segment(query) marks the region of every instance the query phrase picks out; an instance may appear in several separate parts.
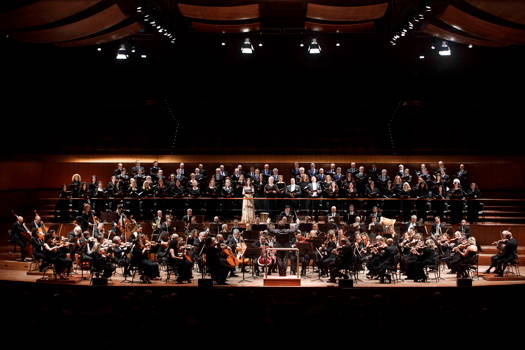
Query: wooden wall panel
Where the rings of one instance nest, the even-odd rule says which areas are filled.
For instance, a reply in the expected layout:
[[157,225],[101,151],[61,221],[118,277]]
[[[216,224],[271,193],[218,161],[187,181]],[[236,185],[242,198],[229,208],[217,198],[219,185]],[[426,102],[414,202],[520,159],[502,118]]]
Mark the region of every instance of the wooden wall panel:
[[516,44],[525,44],[525,30],[511,28],[488,22],[465,12],[451,5],[449,5],[443,13],[439,17],[440,20],[453,27],[464,32],[477,37],[499,42],[509,45]]
[[318,4],[308,3],[306,15],[307,18],[329,21],[361,21],[378,19],[384,16],[385,12],[388,7],[388,3],[383,3],[364,6],[334,6]]
[[225,6],[221,7],[215,6],[204,6],[185,4],[178,3],[178,6],[181,14],[186,17],[205,20],[226,21],[233,21],[254,19],[260,17],[258,4],[241,5],[237,6]]
[[97,33],[124,21],[128,16],[122,12],[118,5],[116,4],[94,15],[79,21],[58,27],[42,30],[14,33],[13,38],[20,41],[34,43],[51,43],[63,41],[67,41],[85,37]]
[[17,29],[46,24],[58,21],[72,16],[101,2],[103,0],[40,0],[23,7],[4,13],[0,13],[0,29]]
[[66,47],[73,47],[86,46],[97,45],[112,41],[118,40],[128,36],[133,35],[139,32],[143,28],[140,24],[135,22],[129,25],[119,29],[112,32],[101,35],[86,39],[83,39],[60,43],[57,44],[57,46]]
[[373,21],[360,23],[344,24],[340,24],[318,23],[305,21],[305,29],[307,30],[324,32],[343,33],[354,33],[373,32],[375,29],[375,24]]
[[446,30],[432,24],[428,24],[422,31],[445,40],[467,45],[472,44],[477,46],[498,47],[504,46],[504,44],[497,42],[486,40],[473,38],[455,33]]
[[230,33],[237,33],[257,31],[260,30],[260,22],[253,23],[241,24],[236,25],[232,24],[233,25],[212,24],[208,23],[192,22],[191,26],[193,30],[201,32],[212,32],[223,33],[221,32]]
[[464,0],[469,4],[483,11],[507,21],[525,25],[525,1],[519,0]]

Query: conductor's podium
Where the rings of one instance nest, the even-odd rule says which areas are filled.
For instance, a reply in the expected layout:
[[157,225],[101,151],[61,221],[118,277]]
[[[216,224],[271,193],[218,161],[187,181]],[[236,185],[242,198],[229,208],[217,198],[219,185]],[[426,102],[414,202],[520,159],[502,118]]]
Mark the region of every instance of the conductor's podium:
[[270,254],[273,251],[292,251],[296,253],[295,255],[297,260],[296,267],[297,265],[297,275],[288,275],[284,276],[274,275],[268,275],[266,268],[265,271],[263,283],[263,286],[301,286],[301,279],[299,273],[299,248],[271,248],[266,248],[266,254]]
[[301,278],[295,275],[281,276],[275,276],[269,275],[271,276],[266,276],[263,281],[263,285],[266,286],[301,286]]

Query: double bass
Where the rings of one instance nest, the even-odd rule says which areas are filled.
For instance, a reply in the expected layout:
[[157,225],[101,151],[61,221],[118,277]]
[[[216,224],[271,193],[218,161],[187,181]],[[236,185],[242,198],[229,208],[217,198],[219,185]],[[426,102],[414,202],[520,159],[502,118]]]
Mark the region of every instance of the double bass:
[[[24,246],[23,251],[24,251],[24,255],[28,257],[32,257],[32,240],[31,242],[32,236],[31,231],[28,229],[25,223],[22,223],[22,225],[25,230],[20,232],[20,237],[23,242],[24,242]],[[19,216],[13,211],[12,212],[14,216],[15,216],[17,221]]]

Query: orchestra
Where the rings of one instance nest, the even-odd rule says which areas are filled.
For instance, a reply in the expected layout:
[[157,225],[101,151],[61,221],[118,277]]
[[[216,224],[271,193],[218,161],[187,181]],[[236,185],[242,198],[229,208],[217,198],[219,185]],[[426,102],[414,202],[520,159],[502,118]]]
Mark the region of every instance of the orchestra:
[[[435,267],[443,261],[458,278],[466,277],[479,248],[464,218],[453,238],[449,237],[447,219],[436,215],[430,232],[422,232],[427,216],[432,191],[437,188],[441,196],[446,188],[444,166],[432,174],[425,165],[415,174],[418,182],[413,188],[401,179],[409,181],[407,168],[401,167],[393,183],[387,169],[367,171],[353,163],[344,176],[334,163],[327,172],[312,163],[307,173],[304,168],[294,164],[292,181],[288,186],[279,170],[266,164],[262,171],[253,167],[245,174],[239,164],[230,177],[222,164],[208,180],[202,166],[190,174],[182,166],[166,179],[159,163],[155,162],[147,173],[137,160],[129,176],[123,164],[119,164],[106,188],[93,175],[92,186],[85,187],[79,174],[75,174],[69,187],[64,190],[79,209],[74,215],[77,226],[64,238],[49,230],[37,212],[28,229],[20,215],[11,229],[14,240],[22,249],[22,259],[32,257],[42,261],[41,266],[52,265],[60,278],[66,278],[75,263],[89,263],[91,273],[97,277],[109,278],[121,268],[124,277],[138,273],[142,282],[147,283],[160,278],[161,272],[169,268],[177,275],[177,283],[192,282],[194,272],[210,277],[218,284],[225,284],[229,277],[237,277],[236,272],[249,270],[257,277],[262,270],[267,276],[277,271],[280,276],[299,273],[306,278],[309,266],[321,277],[329,277],[328,282],[365,272],[368,279],[391,283],[391,271],[399,270],[409,281],[424,282],[428,279],[427,267]],[[244,195],[245,179],[255,180],[253,194],[273,199],[282,198],[264,206],[254,222],[238,222],[233,212],[240,207],[219,199]],[[505,232],[505,238],[497,243],[503,247],[491,266],[499,275],[515,257],[517,242]],[[172,197],[190,199],[212,197],[217,207],[211,208],[205,199],[199,202],[186,201],[179,212],[167,201],[147,200]],[[384,207],[384,198],[402,198],[425,199],[423,204]],[[296,205],[292,199],[327,199],[328,200]],[[151,228],[147,234],[134,216],[148,222]],[[452,191],[461,191],[461,182],[453,180],[450,185]],[[409,209],[409,221],[403,222],[405,208]],[[244,256],[248,248],[256,249],[258,253]],[[213,214],[213,222],[206,222],[206,215]],[[385,210],[393,210],[388,214],[399,219],[388,219]],[[297,250],[275,250],[267,248],[293,248]],[[365,196],[366,204],[354,200]],[[339,202],[333,199],[343,198],[349,201]],[[139,205],[129,205],[138,199]],[[326,211],[322,212],[323,204],[327,204]],[[467,172],[462,166],[461,174]]]

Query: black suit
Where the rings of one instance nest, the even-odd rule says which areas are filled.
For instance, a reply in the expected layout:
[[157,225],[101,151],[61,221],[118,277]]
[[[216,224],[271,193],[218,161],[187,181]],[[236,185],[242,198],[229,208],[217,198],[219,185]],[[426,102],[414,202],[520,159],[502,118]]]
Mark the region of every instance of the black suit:
[[[277,251],[276,253],[279,275],[284,276],[286,275],[287,264],[288,258],[290,258],[291,274],[295,274],[297,266],[296,255],[294,252],[288,251]],[[276,236],[275,248],[290,248],[294,239],[293,235],[296,231],[288,229],[271,229],[268,231]]]

